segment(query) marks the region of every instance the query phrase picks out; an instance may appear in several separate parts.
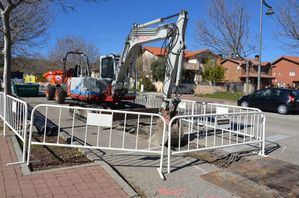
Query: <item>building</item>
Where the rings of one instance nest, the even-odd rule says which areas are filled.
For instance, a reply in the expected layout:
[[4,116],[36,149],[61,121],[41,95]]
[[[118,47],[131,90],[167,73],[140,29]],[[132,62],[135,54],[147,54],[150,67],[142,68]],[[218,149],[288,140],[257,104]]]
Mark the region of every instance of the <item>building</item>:
[[[202,79],[203,64],[209,60],[212,59],[216,61],[219,59],[219,56],[206,49],[202,49],[204,50],[199,50],[193,51],[185,50],[184,59],[184,76],[182,77],[182,81],[189,83],[200,82]],[[165,57],[166,52],[164,48],[154,47],[144,46],[142,52],[143,72],[149,75],[151,74],[151,71],[150,66],[153,60],[157,60],[160,57]]]
[[143,67],[142,69],[144,74],[146,74],[147,77],[151,77],[151,63],[155,60],[156,60],[160,57],[165,57],[165,50],[164,48],[154,47],[146,46],[144,47],[143,47],[141,55],[142,59],[142,63]]
[[275,77],[275,79],[273,79],[273,84],[274,84],[280,87],[299,87],[299,57],[293,56],[283,56],[278,59],[272,63],[273,67],[273,72],[272,70],[273,77]]
[[190,51],[186,50],[185,52],[184,59],[184,63],[185,75],[184,75],[182,80],[188,83],[193,83],[195,82],[197,84],[202,81],[202,79],[203,65],[210,60],[216,61],[214,62],[217,63],[221,57],[206,49],[202,50]]
[[[247,77],[249,82],[255,89],[257,88],[258,70],[259,60],[259,56],[255,56],[254,60],[250,58],[242,59],[237,59],[229,58],[223,59],[219,64],[225,68],[225,72],[224,81],[228,83],[237,83],[242,84],[246,83],[246,81]],[[272,75],[272,66],[270,62],[262,62],[261,65],[261,88],[271,85],[274,78]]]

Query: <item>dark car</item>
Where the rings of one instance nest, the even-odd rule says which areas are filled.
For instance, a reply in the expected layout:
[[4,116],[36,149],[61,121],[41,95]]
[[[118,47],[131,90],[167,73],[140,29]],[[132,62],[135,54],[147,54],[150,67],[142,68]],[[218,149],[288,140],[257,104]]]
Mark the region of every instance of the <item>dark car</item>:
[[[187,84],[181,84],[178,89],[178,94],[194,94],[194,85],[190,84],[191,85]],[[173,87],[172,92],[173,93],[175,93],[175,87]]]
[[238,101],[238,105],[240,106],[247,107],[253,107],[258,108],[262,110],[269,111],[276,111],[281,114],[287,114],[291,111],[299,111],[299,90],[288,89],[280,88],[265,88],[267,89],[263,89],[253,92],[252,94],[241,97]]

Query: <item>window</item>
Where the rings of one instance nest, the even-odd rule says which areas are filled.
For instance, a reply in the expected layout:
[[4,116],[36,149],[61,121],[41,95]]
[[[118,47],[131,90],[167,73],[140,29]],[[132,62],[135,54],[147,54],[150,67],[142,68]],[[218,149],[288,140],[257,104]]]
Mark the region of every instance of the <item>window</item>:
[[292,90],[292,95],[296,96],[294,97],[299,97],[299,90],[294,90],[293,92]]
[[294,71],[290,71],[289,74],[289,76],[296,76],[296,73]]
[[114,76],[114,67],[113,69],[114,65],[113,60],[111,57],[106,57],[108,58],[103,58],[102,61],[101,76],[101,77],[106,78],[113,78]]
[[269,89],[262,89],[264,90],[259,90],[254,93],[254,96],[259,97],[270,96],[271,94],[271,90]]

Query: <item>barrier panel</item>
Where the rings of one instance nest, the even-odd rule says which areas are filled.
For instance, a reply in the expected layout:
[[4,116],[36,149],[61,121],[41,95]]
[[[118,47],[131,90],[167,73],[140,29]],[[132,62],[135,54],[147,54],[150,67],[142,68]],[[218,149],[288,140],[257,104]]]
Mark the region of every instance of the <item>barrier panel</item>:
[[[168,141],[168,173],[170,173],[170,159],[171,155],[181,154],[212,149],[243,145],[255,144],[259,144],[260,154],[264,156],[265,144],[265,115],[260,111],[253,111],[249,112],[244,112],[216,114],[190,115],[182,115],[172,118],[169,124],[168,135],[168,140],[171,140],[172,136],[172,124],[178,123],[178,145],[175,151],[171,151],[171,141]],[[192,124],[183,124],[187,120]],[[184,137],[180,136],[184,133]]]
[[248,107],[244,107],[232,105],[223,104],[215,103],[203,103],[201,104],[205,106],[204,108],[205,110],[205,114],[216,114],[233,113],[250,112],[261,112],[259,109],[255,108]]
[[[24,163],[26,160],[26,156],[27,136],[27,120],[28,110],[27,103],[24,101],[9,95],[6,95],[5,100],[5,104],[4,115],[5,117],[4,122],[4,126],[7,125],[18,138],[22,141],[23,153],[22,157],[22,161],[13,163],[9,163],[12,164]],[[4,135],[5,133],[5,128],[4,130]]]
[[[178,114],[181,115],[186,115],[203,114],[204,112],[204,108],[203,104],[195,101],[189,100],[184,100],[184,99],[179,103],[178,110]],[[163,100],[163,96],[160,94],[140,94],[139,96],[138,94],[135,100],[135,103],[143,105],[148,108],[160,108],[162,104]]]
[[0,92],[0,119],[4,120],[3,121],[3,132],[4,133],[0,134],[5,136],[5,94],[2,92]]
[[[28,107],[27,103],[19,99],[0,92],[0,117],[4,122],[4,127],[7,125],[17,137],[21,140],[23,148],[22,162],[16,162],[10,164],[23,163],[27,161],[29,165],[32,145],[37,145],[106,150],[112,151],[122,151],[160,155],[160,164],[158,170],[160,177],[164,178],[162,173],[163,161],[164,144],[166,141],[166,132],[168,139],[168,148],[167,153],[168,161],[167,170],[170,174],[170,159],[172,155],[184,154],[192,152],[236,146],[245,145],[253,145],[257,144],[261,155],[264,155],[265,145],[265,116],[259,109],[212,103],[206,103],[187,100],[182,100],[178,107],[178,115],[172,118],[167,126],[165,119],[159,114],[128,111],[111,110],[58,105],[42,104],[38,105],[31,110],[29,140],[27,137],[27,129]],[[149,108],[160,108],[162,101],[161,96],[147,94],[136,98],[137,102],[142,103]],[[174,152],[171,149],[171,142],[174,137],[172,130],[178,131],[178,145]],[[52,124],[57,126],[57,132],[53,136],[49,136],[47,125],[50,120]],[[46,119],[39,119],[40,130],[35,131],[33,128],[35,120],[41,112]],[[163,134],[155,140],[155,133],[159,131]],[[176,123],[177,129],[169,127]],[[39,139],[36,137],[34,132],[39,132]],[[68,138],[63,142],[61,136]],[[26,150],[28,155],[26,160]]]
[[160,108],[162,104],[163,100],[163,98],[161,94],[141,94],[136,96],[135,103],[143,105],[148,108]]
[[[92,149],[97,149],[115,151],[124,151],[156,154],[160,155],[160,166],[158,170],[161,178],[165,178],[162,174],[162,166],[164,147],[159,146],[164,144],[166,133],[166,126],[164,118],[158,114],[124,111],[88,108],[70,106],[52,105],[46,104],[40,104],[33,108],[31,115],[31,119],[28,148],[28,153],[27,164],[29,164],[32,145],[40,145],[66,147]],[[58,126],[57,135],[50,137],[46,135],[46,126],[43,131],[40,131],[39,140],[34,138],[33,123],[37,110],[45,115],[45,126],[47,125],[47,120],[49,119]],[[162,130],[163,135],[158,146],[152,143],[153,136],[158,130]],[[61,142],[61,135],[67,136],[67,142]]]

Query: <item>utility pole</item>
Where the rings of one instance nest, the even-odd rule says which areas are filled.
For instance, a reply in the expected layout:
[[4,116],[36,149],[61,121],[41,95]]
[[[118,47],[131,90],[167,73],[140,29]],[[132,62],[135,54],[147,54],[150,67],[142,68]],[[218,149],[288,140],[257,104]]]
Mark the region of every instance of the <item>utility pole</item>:
[[263,5],[265,5],[268,9],[266,13],[264,14],[269,15],[273,15],[274,13],[271,6],[268,4],[267,4],[266,0],[260,0],[260,22],[259,39],[259,59],[258,72],[258,76],[257,89],[258,91],[261,87],[261,68],[262,52],[262,30],[263,14]]
[[250,94],[249,93],[249,60],[246,60],[246,88],[245,92],[246,90],[246,95]]

